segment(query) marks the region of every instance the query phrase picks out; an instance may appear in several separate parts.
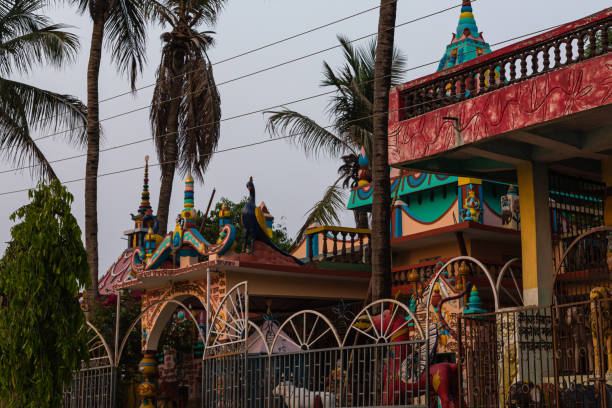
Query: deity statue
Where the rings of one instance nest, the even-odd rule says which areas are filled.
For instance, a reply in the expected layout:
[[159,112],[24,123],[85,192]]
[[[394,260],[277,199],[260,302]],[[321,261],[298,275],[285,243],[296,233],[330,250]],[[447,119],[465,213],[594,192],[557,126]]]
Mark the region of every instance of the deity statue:
[[481,206],[480,201],[476,195],[473,189],[469,188],[467,194],[467,196],[464,201],[463,206],[463,220],[466,221],[468,220],[471,221],[479,222],[481,210]]

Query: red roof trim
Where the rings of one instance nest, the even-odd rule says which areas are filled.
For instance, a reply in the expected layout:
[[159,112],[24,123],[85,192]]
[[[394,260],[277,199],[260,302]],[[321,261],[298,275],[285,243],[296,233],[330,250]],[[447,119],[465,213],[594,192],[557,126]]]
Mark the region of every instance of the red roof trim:
[[518,231],[482,224],[472,221],[463,221],[463,222],[422,232],[400,237],[390,239],[392,244],[415,240],[450,232],[461,231],[471,229],[481,230],[485,231],[496,232],[501,234],[514,235],[520,236],[520,231]]

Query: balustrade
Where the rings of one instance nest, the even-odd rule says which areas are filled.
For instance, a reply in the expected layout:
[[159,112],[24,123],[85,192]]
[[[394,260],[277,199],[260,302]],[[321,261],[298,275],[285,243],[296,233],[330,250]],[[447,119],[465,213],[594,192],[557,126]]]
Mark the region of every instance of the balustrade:
[[[392,282],[393,286],[399,286],[414,283],[410,278],[415,276],[414,271],[419,277],[419,282],[425,283],[431,279],[441,265],[440,262],[445,263],[449,259],[442,259],[431,261],[418,264],[410,265],[392,270]],[[503,262],[481,260],[485,266],[494,278],[498,276],[503,265]],[[449,266],[447,278],[456,278],[460,276],[459,269],[461,264],[457,262]],[[474,267],[470,267],[470,277],[486,279],[485,275],[480,268]],[[513,266],[514,276],[516,279],[520,280],[522,276],[521,271],[520,262]],[[508,275],[503,278],[509,280],[513,279]],[[468,266],[471,262],[467,262]]]
[[[371,259],[371,248],[369,244],[370,238],[370,231],[366,229],[347,228],[341,227],[326,226],[322,227],[317,227],[306,231],[306,239],[308,240],[307,251],[307,257],[309,262],[316,261],[326,261],[350,263],[356,264],[359,263],[369,264]],[[316,254],[314,250],[316,243],[322,242],[322,247]],[[321,237],[321,241],[317,241]]]
[[496,90],[500,88],[527,80],[608,52],[612,49],[612,16],[607,16],[594,21],[586,19],[580,24],[570,24],[480,57],[462,65],[448,69],[449,73],[444,76],[444,72],[432,75],[431,81],[421,82],[400,92],[400,120],[404,120]]

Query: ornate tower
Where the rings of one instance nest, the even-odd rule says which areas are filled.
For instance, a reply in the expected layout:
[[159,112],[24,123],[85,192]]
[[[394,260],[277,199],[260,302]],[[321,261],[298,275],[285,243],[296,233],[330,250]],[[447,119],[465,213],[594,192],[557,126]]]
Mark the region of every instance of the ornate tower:
[[476,58],[481,55],[491,53],[489,44],[485,42],[482,34],[478,30],[474,16],[472,6],[470,0],[463,0],[459,22],[456,31],[453,35],[451,42],[447,47],[438,67],[438,71],[463,63]]
[[150,203],[148,165],[149,155],[145,156],[145,166],[141,198],[141,202],[138,208],[137,214],[131,214],[131,217],[134,222],[134,229],[123,232],[128,238],[128,248],[137,247],[145,247],[145,238],[150,228],[153,233],[156,233],[158,229],[158,223],[157,219],[153,214],[152,208]]

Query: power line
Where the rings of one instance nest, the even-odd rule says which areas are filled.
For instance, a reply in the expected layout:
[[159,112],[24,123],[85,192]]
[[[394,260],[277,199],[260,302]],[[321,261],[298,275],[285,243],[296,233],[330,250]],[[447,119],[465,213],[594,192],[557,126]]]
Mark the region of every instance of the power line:
[[[218,87],[269,71],[293,63],[342,47],[342,44],[338,44],[298,57],[270,66],[221,82],[215,85]],[[403,22],[388,30],[402,27],[460,7],[462,5],[455,5],[414,19]],[[107,117],[99,120],[99,123],[134,113],[151,107],[152,103],[141,107]],[[33,140],[34,142],[50,138],[51,137],[70,132],[78,129],[85,128],[85,126],[77,126],[70,129],[64,130],[40,137]],[[375,32],[348,41],[348,43],[353,43],[371,37],[376,36],[379,32]],[[162,101],[159,103],[166,103],[186,96],[194,92],[188,92],[167,100]],[[202,69],[197,69],[176,76],[175,78],[184,75],[199,71]],[[154,83],[136,89],[141,90],[156,85]],[[11,146],[0,148],[0,151],[10,148]],[[114,98],[114,97],[103,100],[106,101]]]
[[[211,156],[217,154],[246,148],[277,141],[287,139],[305,134],[307,132],[296,132],[291,134],[274,138],[269,138],[255,142],[250,143],[219,150],[199,156]],[[373,114],[358,118],[346,123],[357,122],[366,119],[372,118],[378,115],[388,115],[389,113],[398,112],[402,110],[413,108],[434,102],[445,100],[446,98],[437,98],[424,102],[402,107],[392,111],[383,112],[378,114]],[[107,176],[129,172],[146,168],[144,166],[137,166],[132,168],[117,170],[96,175],[90,178],[101,178]],[[22,189],[5,192],[0,193],[0,196],[2,196],[31,190],[33,188],[25,188],[27,189]],[[176,163],[180,161],[180,159],[169,161],[159,163],[149,164],[149,167],[155,167],[171,163]],[[62,182],[63,185],[86,180],[87,176]],[[335,125],[330,125],[322,127],[325,129],[331,128]]]
[[[239,114],[213,122],[209,122],[204,124],[194,126],[186,129],[187,131],[214,124],[237,119],[259,113],[262,113],[277,108],[317,98],[338,92],[334,89],[329,91],[290,101],[280,104],[268,107]],[[148,137],[146,138],[102,149],[99,149],[100,153],[119,149],[146,142],[152,140],[152,138]],[[534,35],[545,31],[549,31],[561,25],[557,25],[518,36],[495,43],[490,46],[495,46],[510,42],[528,36]],[[403,73],[423,68],[440,62],[436,60],[399,71]],[[49,164],[62,162],[83,157],[86,157],[87,153],[80,154],[50,161]],[[3,174],[41,166],[41,164],[25,166],[0,171],[0,174]],[[170,132],[158,136],[153,139],[160,139],[173,134],[175,132]],[[373,82],[376,78],[370,80],[361,82],[357,85],[362,85]],[[475,51],[469,51],[467,54],[477,52]]]
[[[216,66],[259,51],[291,40],[319,30],[368,13],[378,9],[382,6],[378,5],[355,13],[312,28],[293,35],[288,36],[281,39],[266,44],[217,61],[210,65]],[[133,91],[128,91],[111,96],[100,100],[99,103],[103,103],[112,100],[128,95],[140,90],[148,88],[155,85],[155,83],[151,83],[138,88]],[[65,112],[60,114],[55,114],[38,120],[32,123],[50,119],[56,116],[66,115],[69,112]],[[169,78],[171,79],[182,76],[182,74]],[[397,1],[399,0],[391,0],[389,4]]]

